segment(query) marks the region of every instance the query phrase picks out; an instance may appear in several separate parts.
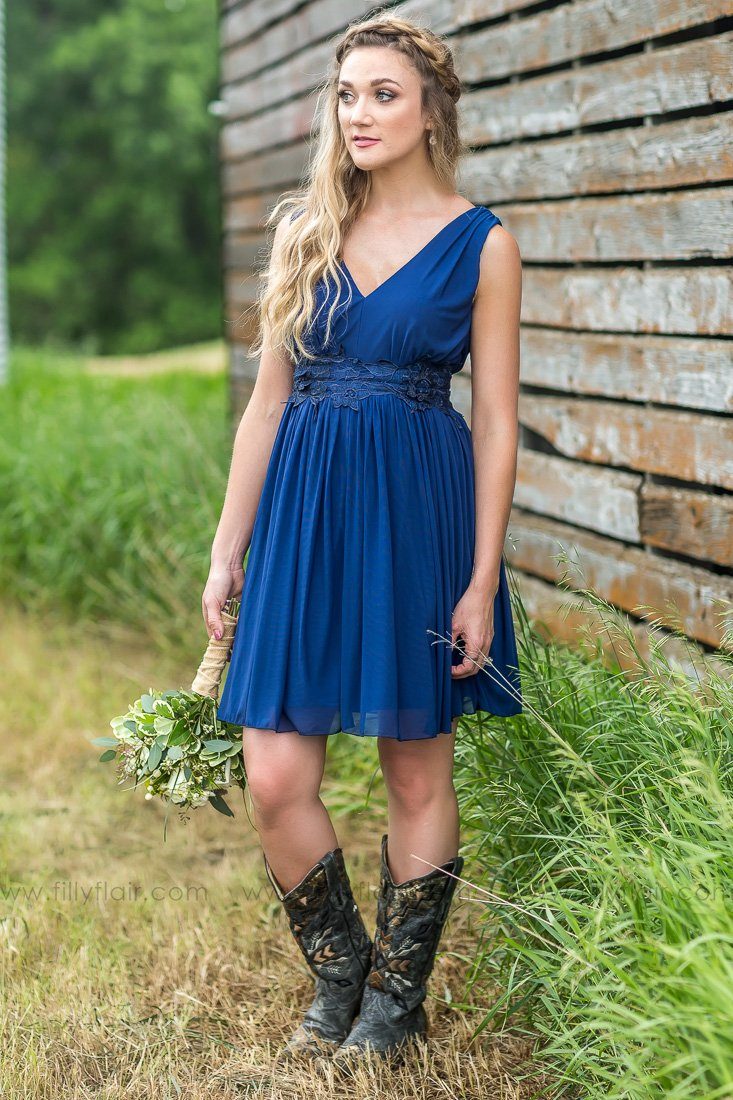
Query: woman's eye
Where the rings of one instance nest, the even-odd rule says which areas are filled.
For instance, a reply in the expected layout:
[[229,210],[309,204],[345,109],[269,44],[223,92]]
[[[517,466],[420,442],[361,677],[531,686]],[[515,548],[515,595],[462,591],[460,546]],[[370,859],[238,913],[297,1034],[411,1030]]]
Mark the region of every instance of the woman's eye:
[[[381,99],[380,102],[388,102],[395,97],[394,95],[385,89],[382,89],[377,92],[377,96],[387,96],[387,100]],[[344,102],[344,97],[352,94],[346,90],[343,90],[338,93],[339,98]]]

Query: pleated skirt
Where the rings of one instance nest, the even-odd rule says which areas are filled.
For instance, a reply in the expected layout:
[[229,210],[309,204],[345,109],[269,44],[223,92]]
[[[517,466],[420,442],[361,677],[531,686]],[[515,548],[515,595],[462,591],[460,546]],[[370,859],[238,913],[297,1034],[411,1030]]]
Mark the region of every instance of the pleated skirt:
[[271,453],[252,532],[238,619],[229,666],[218,708],[218,718],[240,725],[306,735],[350,734],[412,740],[450,733],[454,717],[481,711],[505,717],[522,711],[517,652],[504,559],[494,603],[494,631],[488,668],[456,680],[450,670],[462,657],[451,643],[451,612],[468,585],[472,572],[475,529],[474,470],[470,428],[458,410],[431,407],[414,410],[396,395],[380,394],[358,402],[358,409],[328,401],[286,402]]

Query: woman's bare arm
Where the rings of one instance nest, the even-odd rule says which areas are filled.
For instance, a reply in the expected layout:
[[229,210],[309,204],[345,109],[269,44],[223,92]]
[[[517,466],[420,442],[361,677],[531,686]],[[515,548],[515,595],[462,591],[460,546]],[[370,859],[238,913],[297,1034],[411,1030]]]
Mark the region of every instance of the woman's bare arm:
[[475,462],[476,532],[472,585],[491,597],[496,593],[499,581],[499,567],[515,488],[518,440],[518,404],[520,353],[519,328],[521,301],[521,259],[517,242],[502,226],[495,226],[489,234],[482,252],[479,285],[473,309],[471,352],[471,378],[472,384],[471,429]]
[[519,336],[521,297],[521,259],[517,242],[500,224],[490,230],[482,250],[478,288],[473,305],[471,347],[471,379],[472,389],[471,428],[475,476],[475,539],[473,571],[469,585],[453,612],[453,642],[459,633],[464,635],[466,657],[452,668],[452,676],[459,677],[475,674],[480,654],[488,654],[494,630],[493,619],[494,600],[500,580],[500,564],[515,486],[518,448]]

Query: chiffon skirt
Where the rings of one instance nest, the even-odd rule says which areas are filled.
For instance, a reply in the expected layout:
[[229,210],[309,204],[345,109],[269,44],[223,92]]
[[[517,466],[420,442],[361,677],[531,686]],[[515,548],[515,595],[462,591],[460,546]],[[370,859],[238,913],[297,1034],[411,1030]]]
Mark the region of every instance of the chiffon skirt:
[[504,558],[494,602],[494,632],[490,666],[462,679],[452,679],[451,666],[460,662],[462,654],[451,645],[451,612],[469,584],[472,571],[475,527],[474,474],[471,433],[466,421],[454,407],[413,410],[396,395],[382,394],[359,402],[358,409],[328,401],[286,403],[272,449],[254,525],[231,658],[218,709],[220,720],[281,732],[322,735],[340,732],[413,741],[450,732],[453,717],[482,711],[504,717],[521,711],[521,688]]

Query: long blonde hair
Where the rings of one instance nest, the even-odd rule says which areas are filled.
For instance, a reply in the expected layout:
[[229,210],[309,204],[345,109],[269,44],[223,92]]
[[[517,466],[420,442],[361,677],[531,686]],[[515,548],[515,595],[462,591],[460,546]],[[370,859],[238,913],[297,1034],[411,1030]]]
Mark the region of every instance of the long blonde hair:
[[[349,25],[337,43],[325,80],[319,88],[314,122],[318,124],[318,139],[303,186],[282,196],[266,220],[267,228],[277,224],[282,216],[290,219],[283,236],[279,263],[271,255],[264,274],[259,274],[265,285],[255,305],[258,315],[258,332],[250,354],[261,355],[265,342],[274,351],[286,353],[292,361],[314,358],[304,341],[315,307],[315,291],[321,277],[329,276],[340,290],[342,277],[338,265],[343,239],[364,208],[371,188],[370,173],[355,166],[346,148],[338,119],[338,75],[342,62],[353,49],[366,46],[392,47],[405,55],[412,63],[422,80],[422,109],[432,118],[435,142],[426,146],[438,180],[454,189],[458,162],[465,149],[459,135],[457,106],[462,89],[455,71],[452,52],[446,40],[418,24],[381,11],[366,20]],[[326,321],[326,340],[330,337],[333,314],[340,296],[336,294]],[[299,210],[303,216],[290,217]]]

